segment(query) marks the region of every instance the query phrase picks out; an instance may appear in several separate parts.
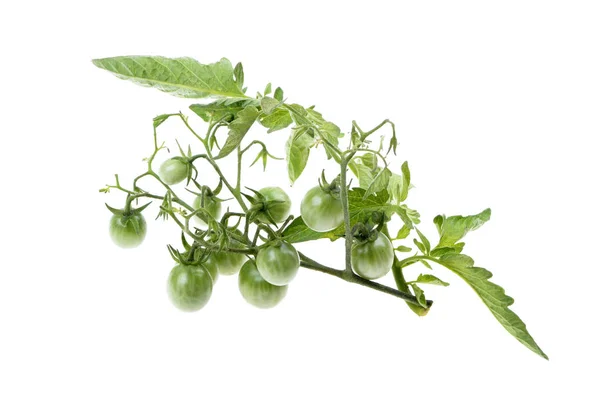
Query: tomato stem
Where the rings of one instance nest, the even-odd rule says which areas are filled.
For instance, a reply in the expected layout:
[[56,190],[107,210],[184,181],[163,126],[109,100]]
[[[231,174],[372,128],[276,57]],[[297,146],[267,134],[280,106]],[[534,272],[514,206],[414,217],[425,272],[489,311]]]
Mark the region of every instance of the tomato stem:
[[345,232],[345,273],[349,276],[353,274],[351,267],[351,257],[352,233],[351,229],[349,211],[347,179],[347,168],[349,160],[351,159],[355,151],[353,151],[347,155],[343,156],[340,162],[340,200],[341,200],[344,218]]
[[[308,257],[302,253],[298,251],[300,258],[300,265],[305,268],[325,273],[330,275],[335,276],[348,282],[353,283],[373,289],[399,298],[409,303],[421,306],[415,296],[409,293],[403,292],[385,285],[361,277],[353,273],[349,273],[345,270],[334,269],[323,265]],[[429,300],[427,301],[428,309],[433,303],[433,301]]]

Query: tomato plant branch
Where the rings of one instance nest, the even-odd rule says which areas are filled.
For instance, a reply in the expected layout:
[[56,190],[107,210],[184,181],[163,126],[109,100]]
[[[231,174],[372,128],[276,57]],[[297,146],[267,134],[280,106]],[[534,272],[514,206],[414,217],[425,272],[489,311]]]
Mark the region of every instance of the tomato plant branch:
[[[345,281],[363,286],[391,295],[413,304],[420,305],[418,302],[416,297],[408,293],[405,293],[391,287],[369,280],[365,279],[353,273],[349,273],[344,270],[336,269],[325,266],[299,252],[300,260],[300,264],[302,267],[335,276]],[[428,299],[427,303],[429,308],[434,302]]]

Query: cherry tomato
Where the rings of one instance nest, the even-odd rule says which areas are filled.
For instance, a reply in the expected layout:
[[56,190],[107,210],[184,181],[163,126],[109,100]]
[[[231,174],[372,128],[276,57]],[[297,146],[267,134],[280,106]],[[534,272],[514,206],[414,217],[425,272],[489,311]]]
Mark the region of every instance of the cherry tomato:
[[171,271],[168,278],[167,291],[170,299],[177,308],[183,311],[190,312],[199,310],[205,306],[211,297],[213,285],[213,281],[208,270],[204,266],[183,265],[178,263]]
[[238,280],[238,286],[242,295],[247,302],[256,307],[265,309],[275,307],[286,295],[288,286],[276,286],[266,281],[260,274],[254,261],[248,259],[244,264],[239,273]]
[[325,192],[319,185],[309,190],[304,197],[301,203],[301,215],[304,222],[309,228],[317,232],[326,232],[335,229],[341,225],[344,220],[343,210],[341,200],[331,193]]
[[297,251],[291,244],[284,241],[279,241],[269,245],[259,250],[256,259],[257,268],[263,278],[268,282],[274,285],[279,286],[287,285],[293,280],[297,273],[300,265],[299,257]]
[[277,223],[284,221],[289,214],[291,206],[291,200],[284,190],[278,187],[268,187],[260,189],[258,192],[264,197],[263,207],[258,214],[257,219],[264,223],[270,223],[267,213],[269,214],[273,220]]
[[394,254],[393,247],[389,239],[383,233],[378,233],[376,239],[372,241],[368,240],[354,243],[351,250],[351,262],[352,268],[357,275],[367,279],[376,279],[384,276],[390,271],[393,263]]

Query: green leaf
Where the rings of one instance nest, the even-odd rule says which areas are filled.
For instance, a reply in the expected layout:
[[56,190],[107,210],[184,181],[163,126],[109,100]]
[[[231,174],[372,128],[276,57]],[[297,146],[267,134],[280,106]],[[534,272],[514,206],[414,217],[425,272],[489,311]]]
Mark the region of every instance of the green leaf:
[[396,236],[395,240],[404,239],[409,236],[411,229],[405,223],[398,232]]
[[255,106],[248,106],[236,114],[237,116],[229,125],[229,133],[226,141],[219,153],[214,159],[217,159],[225,157],[238,147],[246,134],[259,115],[259,112]]
[[401,174],[392,173],[389,180],[388,189],[391,199],[394,203],[398,204],[406,200],[410,186],[410,171],[407,162],[404,162],[401,167]]
[[234,70],[234,75],[235,81],[238,87],[243,91],[244,78],[244,74],[243,67],[241,62],[238,62],[235,67]]
[[449,283],[443,281],[437,277],[433,275],[429,274],[420,274],[415,282],[417,283],[428,284],[443,286],[449,286]]
[[283,90],[279,87],[277,87],[274,93],[274,98],[278,100],[279,101],[283,101]]
[[189,108],[206,122],[211,120],[216,121],[222,119],[226,122],[231,122],[241,110],[250,105],[258,106],[258,101],[251,99],[242,99],[234,102],[221,99],[207,104],[192,104]]
[[268,129],[267,133],[271,133],[285,128],[289,126],[293,122],[291,117],[288,111],[282,108],[278,108],[268,115],[264,115],[260,120],[261,124]]
[[153,125],[156,129],[159,126],[170,117],[174,115],[172,114],[164,114],[157,116],[154,118],[153,119]]
[[358,178],[360,187],[366,190],[365,196],[368,196],[387,188],[392,174],[390,170],[377,167],[377,158],[373,153],[368,153],[361,156],[356,156],[350,161],[348,165],[353,174]]
[[428,255],[431,249],[431,246],[429,241],[416,227],[415,230],[417,233],[419,237],[424,249],[423,253],[427,255]]
[[310,151],[310,147],[315,140],[307,133],[306,129],[300,128],[294,128],[286,144],[286,157],[288,165],[288,175],[292,184],[296,181],[303,171],[308,161]]
[[[402,268],[399,263],[400,263],[396,256],[394,256],[394,263],[392,267],[392,271],[396,285],[399,291],[406,293],[411,294],[409,287],[404,277]],[[429,312],[429,308],[425,308],[419,305],[414,304],[406,301],[407,306],[416,314],[419,316],[425,316]]]
[[457,250],[457,248],[453,246],[454,247],[446,247],[436,248],[432,250],[431,249],[430,255],[434,257],[440,257],[446,254],[453,253],[460,253],[460,250]]
[[393,249],[399,252],[411,252],[412,250],[412,248],[405,246],[401,245]]
[[[367,222],[371,217],[374,212],[384,212],[388,217],[394,214],[398,214],[411,229],[413,224],[407,213],[406,208],[388,203],[389,196],[386,191],[382,191],[375,195],[369,196],[363,200],[365,190],[360,188],[354,188],[348,192],[350,223],[352,226],[358,222]],[[337,229],[324,233],[316,232],[307,227],[300,216],[298,217],[284,230],[283,235],[289,243],[295,243],[327,238],[333,241],[344,235],[345,231],[344,225],[340,225]]]
[[191,58],[169,58],[157,56],[122,56],[113,58],[95,59],[91,62],[98,67],[111,72],[121,79],[128,80],[145,87],[152,87],[175,96],[185,98],[228,97],[246,97],[241,87],[234,78],[234,70],[229,60],[222,58],[219,62],[210,64],[202,64]]
[[424,291],[419,287],[415,284],[412,284],[413,291],[416,298],[419,303],[423,308],[427,308],[426,297],[425,299]]
[[461,239],[469,232],[477,229],[490,219],[491,211],[489,208],[478,214],[469,216],[452,216],[447,218],[444,216],[437,216],[434,220],[440,231],[440,240],[437,247],[451,247]]
[[416,239],[413,239],[413,242],[417,247],[421,253],[426,254],[426,250],[423,244]]
[[377,174],[376,174],[371,182],[368,186],[365,192],[365,198],[375,193],[386,189],[388,185],[391,174],[392,174],[390,170],[386,168],[378,168]]
[[266,97],[268,95],[272,92],[272,84],[269,82],[266,86],[262,95]]
[[524,345],[537,354],[548,360],[546,355],[537,344],[527,330],[525,324],[513,311],[508,308],[514,301],[511,297],[507,296],[503,288],[489,281],[492,276],[491,272],[483,268],[473,266],[474,262],[472,258],[463,254],[446,254],[439,259],[440,263],[463,279],[466,283],[470,285],[499,322],[506,330]]
[[270,97],[263,97],[261,100],[261,106],[262,110],[265,115],[269,115],[280,105],[280,101]]

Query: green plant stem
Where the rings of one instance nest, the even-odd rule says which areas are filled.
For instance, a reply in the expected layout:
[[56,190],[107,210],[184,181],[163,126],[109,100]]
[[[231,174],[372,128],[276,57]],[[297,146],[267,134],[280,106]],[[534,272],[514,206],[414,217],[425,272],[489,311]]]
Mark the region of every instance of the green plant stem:
[[[335,276],[345,281],[367,287],[399,298],[405,301],[416,305],[420,305],[416,297],[408,293],[405,293],[385,285],[365,279],[353,273],[349,273],[344,270],[340,270],[328,267],[321,264],[299,252],[300,260],[300,265],[305,268],[321,272],[330,275]],[[428,300],[429,307],[433,303]]]
[[398,265],[400,268],[404,268],[410,265],[418,262],[421,260],[426,260],[434,262],[441,264],[439,260],[436,258],[431,256],[423,255],[417,255],[409,257],[408,257],[399,261]]
[[345,272],[349,275],[353,274],[351,267],[351,257],[352,235],[350,222],[347,181],[347,167],[348,163],[351,158],[351,155],[346,155],[341,157],[340,164],[340,200],[341,200],[344,218],[345,232]]

